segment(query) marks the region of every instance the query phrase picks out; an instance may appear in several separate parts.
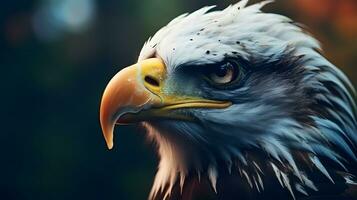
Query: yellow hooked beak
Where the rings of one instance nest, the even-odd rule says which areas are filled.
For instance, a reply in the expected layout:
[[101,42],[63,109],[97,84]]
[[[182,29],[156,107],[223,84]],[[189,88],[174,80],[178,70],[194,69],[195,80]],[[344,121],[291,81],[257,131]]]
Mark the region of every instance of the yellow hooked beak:
[[194,97],[167,95],[163,90],[166,77],[166,67],[162,60],[157,58],[151,58],[125,68],[118,72],[109,82],[103,94],[100,110],[100,121],[104,137],[109,149],[113,149],[113,133],[115,124],[125,124],[151,120],[157,118],[168,118],[186,120],[187,116],[174,115],[171,110],[182,108],[226,108],[232,104],[229,102],[225,102],[205,99]]

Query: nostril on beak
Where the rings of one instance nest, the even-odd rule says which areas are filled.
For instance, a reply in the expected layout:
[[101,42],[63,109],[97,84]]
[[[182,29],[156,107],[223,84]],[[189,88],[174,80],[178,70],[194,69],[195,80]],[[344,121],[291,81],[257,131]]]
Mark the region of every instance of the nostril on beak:
[[146,83],[150,85],[155,87],[159,87],[160,85],[159,80],[158,80],[155,78],[151,76],[145,76],[144,80],[145,80]]

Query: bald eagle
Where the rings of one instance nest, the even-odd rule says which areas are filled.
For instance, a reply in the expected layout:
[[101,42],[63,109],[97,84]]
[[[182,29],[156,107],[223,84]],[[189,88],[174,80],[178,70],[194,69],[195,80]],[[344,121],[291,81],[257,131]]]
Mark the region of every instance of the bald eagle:
[[247,0],[243,0],[222,10],[212,10],[213,6],[202,8],[190,14],[181,15],[162,28],[144,44],[136,64],[122,69],[109,81],[102,98],[100,112],[100,122],[108,148],[113,148],[113,131],[116,124],[141,124],[147,131],[147,135],[156,143],[160,161],[149,199],[329,199],[357,199],[357,185],[355,181],[357,136],[356,111],[354,100],[354,89],[347,77],[322,55],[319,43],[298,24],[283,15],[262,12],[261,8],[271,1],[267,1],[247,6]]

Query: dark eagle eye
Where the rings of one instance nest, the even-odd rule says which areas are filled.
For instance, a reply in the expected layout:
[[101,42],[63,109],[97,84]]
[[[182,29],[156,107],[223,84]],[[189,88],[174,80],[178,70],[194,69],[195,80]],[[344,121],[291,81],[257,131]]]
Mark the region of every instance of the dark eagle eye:
[[211,83],[212,83],[219,86],[221,85],[225,85],[231,83],[240,78],[241,78],[242,72],[239,67],[237,63],[233,61],[228,61],[222,64],[216,65],[210,67],[209,72],[207,75],[207,77]]

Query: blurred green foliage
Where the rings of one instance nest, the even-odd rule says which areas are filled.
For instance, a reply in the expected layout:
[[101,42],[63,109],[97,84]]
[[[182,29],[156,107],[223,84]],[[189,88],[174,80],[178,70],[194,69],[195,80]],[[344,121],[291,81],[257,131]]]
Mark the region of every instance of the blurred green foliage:
[[[156,171],[157,159],[154,145],[147,141],[140,127],[129,126],[119,128],[115,136],[115,148],[111,151],[107,150],[99,125],[98,114],[99,105],[102,92],[110,78],[123,67],[134,63],[145,40],[174,17],[185,12],[191,12],[205,5],[217,4],[219,9],[236,2],[229,0],[193,0],[122,0],[91,1],[95,9],[87,29],[75,32],[63,31],[53,39],[45,39],[34,30],[34,17],[40,8],[52,0],[27,1],[23,0],[3,1],[0,9],[1,37],[1,89],[2,113],[1,128],[0,199],[108,199],[146,199]],[[353,82],[357,83],[357,71],[354,67],[357,63],[357,28],[354,26],[357,2],[348,0],[339,1],[325,0],[326,4],[333,3],[333,11],[346,2],[351,4],[346,8],[353,11],[330,12],[332,11],[311,12],[316,5],[313,1],[299,0],[284,1],[280,0],[264,9],[286,15],[308,25],[310,31],[321,40],[328,58],[348,74]],[[338,16],[348,12],[350,17]]]

